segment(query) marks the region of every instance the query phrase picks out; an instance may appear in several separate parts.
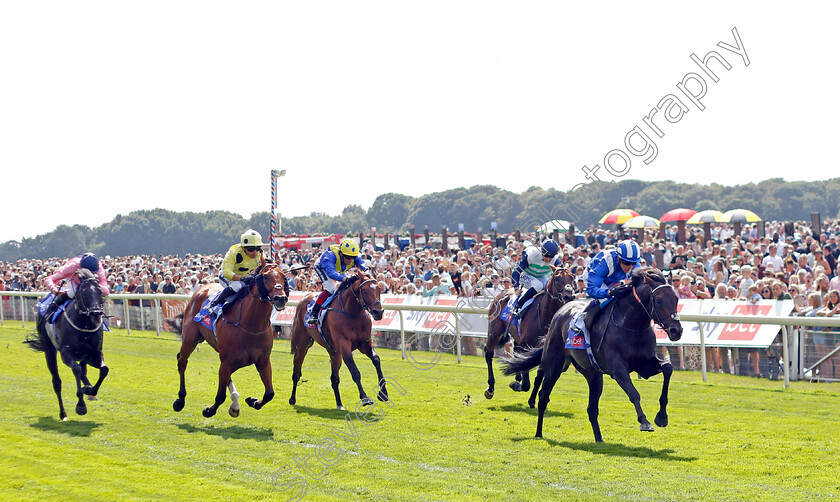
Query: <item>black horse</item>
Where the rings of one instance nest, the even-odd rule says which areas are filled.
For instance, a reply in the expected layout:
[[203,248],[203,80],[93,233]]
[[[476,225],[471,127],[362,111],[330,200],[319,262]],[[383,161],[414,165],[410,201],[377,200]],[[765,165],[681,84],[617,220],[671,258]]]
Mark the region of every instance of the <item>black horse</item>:
[[[103,338],[103,300],[97,277],[87,269],[81,268],[76,273],[80,281],[75,296],[67,306],[66,310],[59,315],[54,326],[58,342],[58,350],[47,333],[46,319],[39,313],[36,323],[37,333],[29,336],[24,342],[34,350],[44,352],[48,368],[52,376],[53,388],[58,398],[61,420],[66,420],[67,416],[64,407],[61,394],[61,381],[58,370],[57,357],[59,352],[64,363],[72,369],[76,380],[78,402],[76,406],[76,414],[84,415],[88,412],[83,397],[87,394],[91,400],[95,399],[101,384],[109,370],[104,361],[102,352]],[[87,365],[99,368],[99,379],[92,387],[87,377]]]
[[584,309],[589,300],[572,302],[562,307],[553,318],[543,345],[509,358],[504,373],[509,375],[541,365],[536,377],[535,385],[544,380],[539,396],[537,429],[535,437],[542,437],[543,418],[554,386],[560,375],[572,364],[587,380],[589,387],[589,401],[587,411],[596,441],[601,442],[602,438],[598,422],[599,402],[603,386],[603,373],[608,374],[619,384],[635,407],[641,431],[654,431],[640,405],[640,397],[631,380],[629,373],[634,370],[639,376],[647,379],[661,372],[664,378],[660,400],[660,409],[653,422],[663,428],[669,423],[666,410],[669,383],[673,366],[657,358],[655,352],[656,339],[651,324],[651,319],[666,331],[670,340],[675,341],[681,339],[682,329],[677,312],[677,295],[658,269],[645,267],[635,269],[632,274],[632,288],[627,288],[607,305],[594,323],[590,340],[597,365],[591,361],[584,349],[565,349],[568,329],[574,314]]

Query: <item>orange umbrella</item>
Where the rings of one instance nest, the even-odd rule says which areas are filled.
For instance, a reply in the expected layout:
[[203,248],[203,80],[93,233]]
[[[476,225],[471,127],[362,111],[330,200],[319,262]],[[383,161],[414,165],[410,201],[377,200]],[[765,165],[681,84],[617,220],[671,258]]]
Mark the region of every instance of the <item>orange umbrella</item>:
[[640,214],[630,209],[615,209],[604,215],[599,221],[600,224],[622,224],[633,217],[640,216]]

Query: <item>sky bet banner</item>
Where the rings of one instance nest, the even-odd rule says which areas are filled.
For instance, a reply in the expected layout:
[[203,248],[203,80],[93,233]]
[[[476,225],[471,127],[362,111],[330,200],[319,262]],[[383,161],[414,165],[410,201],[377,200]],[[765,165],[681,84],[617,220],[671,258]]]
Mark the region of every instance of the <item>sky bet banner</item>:
[[[766,347],[772,344],[781,327],[774,325],[723,323],[703,323],[706,345],[722,347]],[[794,304],[792,300],[777,301],[761,300],[754,304],[746,301],[711,300],[680,300],[678,310],[681,315],[699,313],[725,315],[788,316],[793,310]],[[405,311],[403,315],[406,332],[437,332],[454,330],[455,314],[446,312]],[[434,305],[449,306],[456,310],[459,306],[482,307],[488,305],[488,300],[481,298],[468,299],[445,295],[429,297],[397,295],[381,295],[382,305]],[[654,326],[658,344],[675,344],[700,345],[700,334],[697,322],[682,321],[683,335],[679,342],[671,342],[663,331]],[[487,336],[487,316],[478,314],[460,314],[459,322],[462,335]],[[373,321],[373,331],[400,331],[399,312],[387,308],[381,321]],[[291,327],[294,315],[294,307],[287,307],[281,312],[272,312],[272,323]],[[305,293],[292,291],[289,299],[300,301]]]

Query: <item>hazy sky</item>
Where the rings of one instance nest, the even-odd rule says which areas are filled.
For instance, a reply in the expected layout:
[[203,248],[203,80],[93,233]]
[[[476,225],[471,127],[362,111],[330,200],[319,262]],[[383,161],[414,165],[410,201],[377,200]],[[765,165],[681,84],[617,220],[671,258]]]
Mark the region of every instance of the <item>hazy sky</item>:
[[[484,1],[365,2],[2,2],[0,11],[0,163],[5,181],[0,242],[46,233],[59,224],[99,225],[119,214],[158,207],[179,211],[227,210],[246,216],[271,209],[270,170],[285,169],[288,174],[279,180],[278,212],[288,217],[321,211],[336,215],[349,203],[369,208],[379,193],[394,192],[415,195],[473,184],[492,184],[519,192],[533,185],[567,190],[587,180],[581,168],[601,166],[596,175],[605,180],[625,178],[734,185],[763,179],[816,180],[838,176],[836,158],[838,104],[836,51],[840,44],[837,3],[705,2],[496,2]],[[707,63],[717,82],[691,59],[692,53],[702,59],[715,50],[731,68],[713,60]],[[685,92],[706,95],[693,102],[678,86],[688,74]]]

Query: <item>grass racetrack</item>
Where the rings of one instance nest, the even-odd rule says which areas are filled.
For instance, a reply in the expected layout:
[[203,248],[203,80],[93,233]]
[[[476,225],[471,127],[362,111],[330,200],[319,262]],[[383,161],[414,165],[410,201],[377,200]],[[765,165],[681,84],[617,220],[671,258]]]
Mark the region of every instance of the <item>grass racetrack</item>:
[[[546,418],[543,441],[534,439],[536,412],[527,408],[525,394],[512,392],[496,363],[496,397],[485,400],[486,372],[483,358],[466,357],[461,365],[449,354],[429,370],[419,370],[394,351],[381,350],[383,373],[404,387],[404,396],[391,384],[392,407],[379,403],[367,416],[354,414],[358,394],[345,366],[341,371],[341,392],[347,412],[335,410],[326,351],[317,346],[309,350],[295,407],[289,405],[292,362],[288,341],[277,341],[272,355],[276,398],[257,412],[244,403],[245,396],[262,396],[263,389],[253,366],[233,374],[242,399],[242,413],[236,420],[227,414],[228,400],[214,418],[204,419],[200,411],[211,403],[216,389],[218,357],[206,344],[192,355],[187,372],[187,407],[178,414],[171,409],[179,386],[175,357],[180,344],[175,335],[119,331],[105,336],[105,357],[111,372],[85,416],[75,415],[75,385],[69,367],[59,365],[69,420],[62,423],[43,356],[20,343],[35,326],[8,320],[0,330],[0,470],[0,500],[295,500],[470,500],[823,500],[840,496],[840,402],[837,385],[795,382],[785,391],[781,382],[714,374],[704,384],[697,372],[675,372],[671,385],[668,427],[640,433],[631,404],[616,384],[607,377],[601,402],[601,426],[605,443],[595,444],[586,413],[586,381],[572,370],[558,380]],[[650,420],[657,412],[662,376],[645,381],[633,376]],[[375,371],[367,358],[354,352],[366,390],[374,397]],[[433,355],[421,352],[416,359],[429,362]]]

